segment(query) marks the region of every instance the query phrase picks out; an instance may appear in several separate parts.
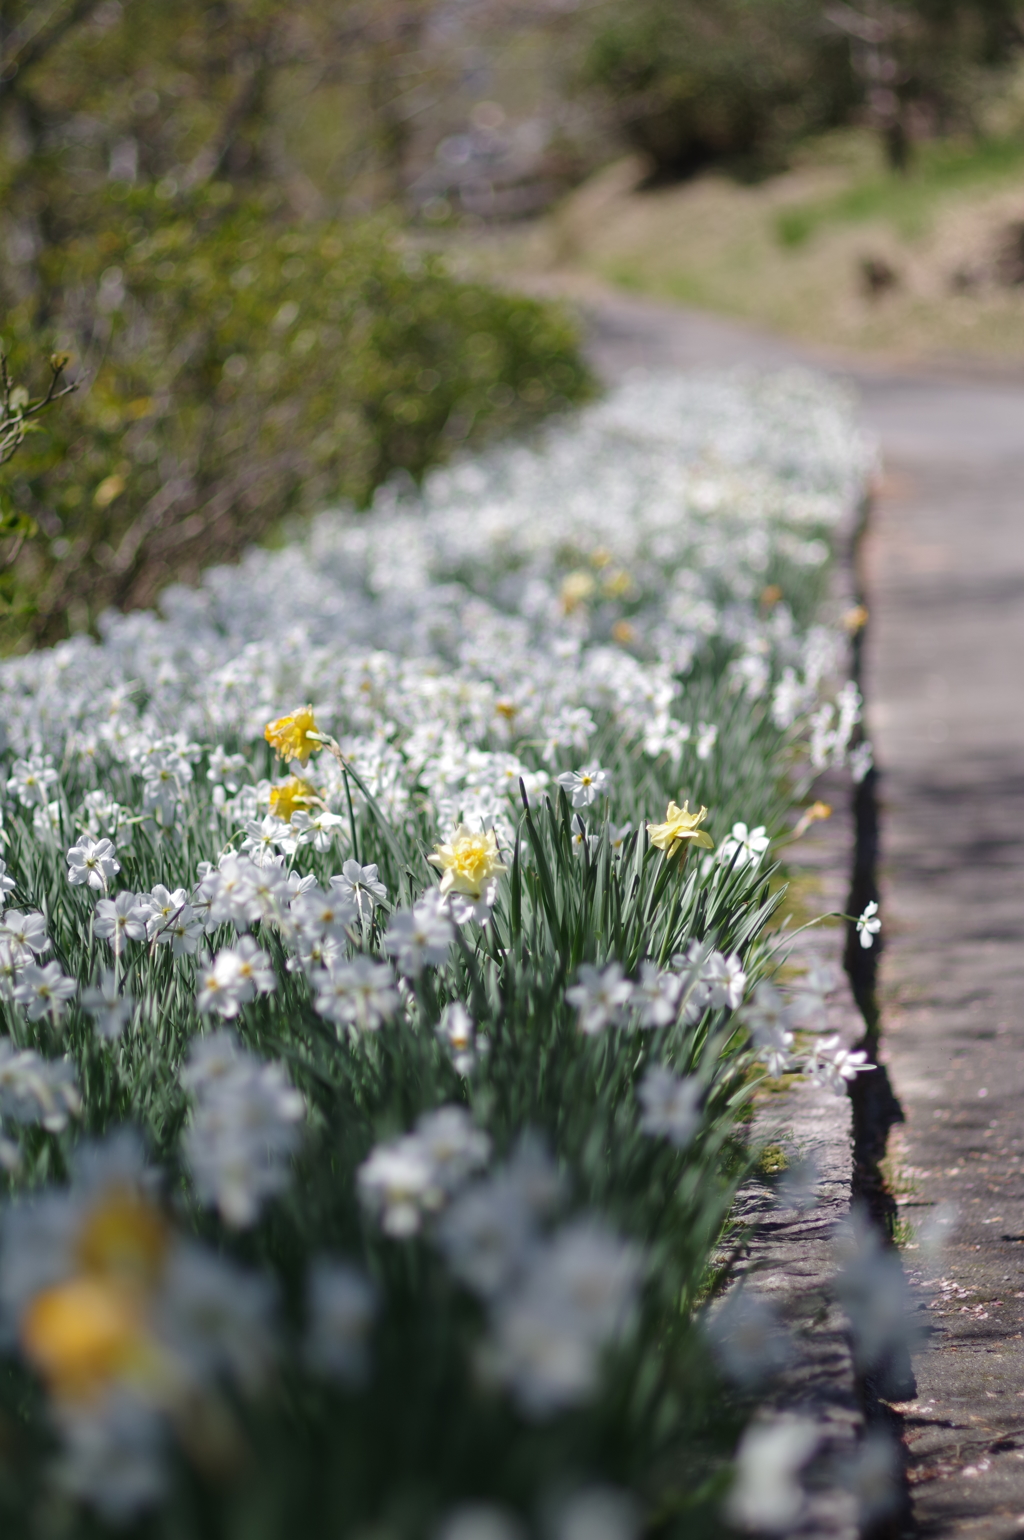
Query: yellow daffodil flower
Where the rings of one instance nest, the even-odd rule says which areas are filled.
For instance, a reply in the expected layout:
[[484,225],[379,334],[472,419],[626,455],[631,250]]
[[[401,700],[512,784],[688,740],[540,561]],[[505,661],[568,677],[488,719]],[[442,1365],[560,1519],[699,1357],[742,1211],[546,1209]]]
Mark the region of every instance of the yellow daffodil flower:
[[698,812],[690,813],[687,800],[681,808],[673,801],[669,801],[664,824],[647,823],[647,829],[651,843],[665,853],[666,859],[671,859],[681,851],[685,852],[691,843],[709,851],[715,848],[710,835],[699,827],[707,815],[707,808],[702,806]]
[[78,1277],[41,1292],[31,1301],[22,1323],[21,1340],[26,1357],[36,1366],[59,1401],[76,1403],[93,1401],[115,1381],[131,1378],[134,1370],[141,1369],[151,1352],[138,1296],[119,1281],[106,1278]]
[[20,1323],[21,1344],[27,1358],[35,1365],[59,1401],[79,1403],[95,1400],[115,1382],[134,1381],[152,1390],[169,1378],[169,1364],[148,1326],[148,1303],[164,1269],[170,1236],[162,1215],[142,1194],[115,1186],[87,1216],[73,1248],[78,1271],[60,1283],[39,1291],[27,1306]]
[[491,879],[507,870],[501,860],[493,830],[482,832],[470,830],[466,825],[459,825],[449,843],[438,845],[427,860],[443,873],[440,884],[440,892],[445,896],[451,891],[479,899]]
[[570,572],[561,583],[560,596],[563,612],[568,616],[594,595],[597,586],[593,576],[584,570]]
[[312,755],[322,746],[318,743],[309,739],[306,734],[319,732],[314,717],[312,707],[307,705],[267,724],[265,731],[265,739],[275,750],[280,758],[287,760],[296,759],[304,766]]
[[296,809],[304,810],[320,802],[318,790],[310,783],[293,775],[281,783],[270,786],[269,797],[269,807],[271,815],[289,824]]

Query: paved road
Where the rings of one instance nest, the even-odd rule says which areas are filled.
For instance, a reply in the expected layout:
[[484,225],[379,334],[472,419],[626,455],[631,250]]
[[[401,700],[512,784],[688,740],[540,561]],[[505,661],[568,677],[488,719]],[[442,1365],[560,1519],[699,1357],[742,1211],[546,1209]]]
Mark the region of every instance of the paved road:
[[903,1216],[915,1225],[941,1204],[955,1205],[960,1220],[938,1268],[928,1268],[934,1332],[931,1348],[915,1358],[919,1398],[903,1407],[917,1533],[982,1538],[1024,1534],[1024,382],[928,377],[845,364],[715,318],[607,295],[588,300],[594,362],[612,377],[631,365],[666,367],[811,361],[853,380],[861,392],[864,416],[883,447],[885,474],[865,551],[872,614],[868,662],[869,723],[883,771],[883,902],[887,939],[883,975],[886,1058],[907,1119],[894,1145]]

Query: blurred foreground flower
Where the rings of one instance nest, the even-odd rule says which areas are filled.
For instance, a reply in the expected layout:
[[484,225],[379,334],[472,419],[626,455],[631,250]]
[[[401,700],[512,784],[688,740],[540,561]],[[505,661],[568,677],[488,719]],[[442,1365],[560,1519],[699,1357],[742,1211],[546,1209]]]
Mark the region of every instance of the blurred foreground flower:
[[195,1041],[180,1077],[182,1086],[196,1097],[194,1112],[184,1138],[184,1149],[200,1199],[217,1206],[225,1223],[237,1229],[255,1222],[263,1201],[281,1191],[289,1180],[286,1161],[299,1142],[299,1125],[305,1114],[305,1099],[289,1082],[283,1065],[264,1062],[242,1047],[230,1030],[223,1029]]
[[769,1379],[786,1366],[792,1355],[791,1344],[773,1305],[742,1287],[731,1289],[721,1304],[706,1316],[706,1331],[716,1357],[729,1377],[743,1387],[753,1387]]
[[790,1530],[799,1519],[805,1499],[798,1475],[817,1449],[821,1435],[817,1424],[809,1419],[793,1415],[782,1415],[769,1422],[755,1422],[748,1427],[741,1440],[736,1457],[734,1484],[727,1500],[726,1516],[730,1523],[742,1529],[782,1534]]
[[915,1305],[899,1251],[885,1242],[878,1228],[864,1211],[856,1210],[838,1233],[837,1250],[841,1265],[835,1280],[835,1289],[850,1322],[854,1360],[860,1370],[872,1373],[878,1380],[881,1393],[897,1400],[913,1393],[909,1354],[923,1342],[927,1329]]
[[847,1463],[843,1471],[843,1482],[856,1500],[860,1525],[867,1530],[897,1510],[901,1502],[900,1473],[900,1452],[893,1438],[882,1430],[867,1432],[854,1455]]
[[[123,1132],[98,1145],[82,1145],[75,1158],[71,1186],[10,1206],[3,1218],[0,1251],[0,1320],[46,1385],[64,1450],[57,1473],[66,1490],[96,1505],[108,1519],[124,1520],[161,1496],[165,1485],[165,1445],[172,1426],[184,1432],[204,1403],[218,1407],[222,1424],[231,1425],[217,1382],[224,1377],[251,1393],[263,1383],[276,1351],[273,1323],[274,1295],[270,1284],[178,1234],[155,1199],[138,1140]],[[214,1462],[218,1452],[209,1447],[204,1454]]]

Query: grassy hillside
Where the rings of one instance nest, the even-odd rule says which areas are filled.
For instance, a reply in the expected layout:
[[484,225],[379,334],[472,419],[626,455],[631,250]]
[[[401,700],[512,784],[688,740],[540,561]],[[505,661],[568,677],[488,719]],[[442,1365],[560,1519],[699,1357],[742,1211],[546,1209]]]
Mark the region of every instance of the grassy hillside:
[[942,143],[922,146],[910,174],[898,177],[885,169],[874,140],[858,131],[826,136],[810,144],[793,170],[755,185],[740,185],[722,175],[709,175],[669,188],[642,190],[643,168],[637,160],[618,161],[580,188],[543,224],[500,240],[474,258],[502,268],[581,271],[634,290],[757,321],[804,340],[900,355],[979,355],[1011,362],[1024,357],[1024,135],[1004,135],[976,145]]

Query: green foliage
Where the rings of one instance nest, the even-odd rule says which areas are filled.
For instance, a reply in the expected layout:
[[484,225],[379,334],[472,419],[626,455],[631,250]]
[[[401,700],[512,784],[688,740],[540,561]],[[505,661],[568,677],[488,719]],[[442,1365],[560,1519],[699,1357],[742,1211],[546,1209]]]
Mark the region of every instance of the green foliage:
[[[27,388],[12,380],[5,353],[0,348],[0,467],[7,465],[22,447],[27,436],[39,431],[41,416],[57,401],[73,392],[75,385],[64,383],[64,372],[69,361],[67,354],[51,354],[49,384],[43,395],[33,398]],[[38,534],[38,524],[28,514],[10,505],[0,487],[0,605],[9,612],[13,611],[18,585],[13,568],[26,543]]]
[[711,162],[724,162],[750,174],[777,168],[795,139],[841,121],[857,99],[844,38],[822,32],[820,0],[723,0],[711,7],[696,0],[644,0],[608,11],[591,40],[582,68],[582,82],[610,100],[622,130],[632,144],[650,157],[658,175],[680,176]]
[[584,58],[581,81],[607,101],[629,141],[649,156],[659,177],[682,176],[710,163],[723,164],[746,176],[780,169],[793,146],[805,136],[859,117],[879,128],[895,164],[904,165],[908,142],[916,135],[974,127],[976,108],[993,89],[993,71],[1006,64],[1022,41],[1015,6],[1008,0],[920,0],[879,9],[826,5],[820,0],[721,0],[712,7],[695,0],[644,0],[602,10]]
[[375,487],[399,469],[417,478],[430,464],[494,431],[516,429],[589,392],[590,382],[569,321],[551,307],[453,279],[440,259],[407,249],[390,223],[280,225],[261,199],[236,200],[222,183],[187,196],[146,188],[108,199],[90,229],[41,258],[42,300],[32,297],[8,313],[7,330],[16,363],[29,351],[44,319],[76,357],[84,386],[70,409],[22,452],[14,487],[17,503],[37,519],[47,540],[23,556],[19,569],[24,599],[33,603],[27,636],[48,640],[91,623],[104,607],[149,604],[166,581],[190,577],[272,533],[286,514],[301,513],[340,497],[365,505]]
[[781,245],[792,249],[806,245],[821,229],[873,220],[888,220],[903,237],[913,239],[926,230],[944,196],[961,190],[972,191],[1011,180],[1024,165],[1024,146],[1016,139],[991,139],[972,144],[933,143],[922,145],[908,174],[900,177],[885,173],[863,178],[836,195],[785,207],[776,217],[776,232]]

